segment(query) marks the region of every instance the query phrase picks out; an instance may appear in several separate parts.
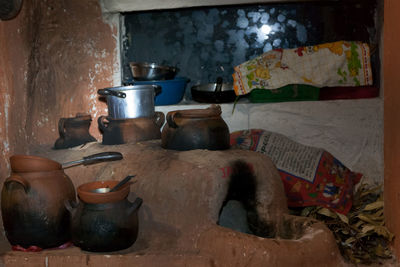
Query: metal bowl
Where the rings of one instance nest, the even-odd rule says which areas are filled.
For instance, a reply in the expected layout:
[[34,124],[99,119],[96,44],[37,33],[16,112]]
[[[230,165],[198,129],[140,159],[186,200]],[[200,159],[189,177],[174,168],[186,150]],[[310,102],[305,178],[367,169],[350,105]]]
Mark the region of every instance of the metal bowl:
[[131,62],[129,63],[132,74],[134,80],[148,81],[153,80],[169,80],[174,78],[176,74],[177,70],[176,68],[171,66],[159,65],[155,63],[139,62]]

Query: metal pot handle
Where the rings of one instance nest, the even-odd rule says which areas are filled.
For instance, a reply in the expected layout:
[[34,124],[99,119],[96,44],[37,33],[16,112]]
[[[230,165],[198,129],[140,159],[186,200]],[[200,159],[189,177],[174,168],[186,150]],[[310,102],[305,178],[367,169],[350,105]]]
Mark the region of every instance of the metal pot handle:
[[223,82],[223,81],[222,77],[217,77],[216,83],[215,90],[214,92],[216,93],[220,93],[222,88]]
[[156,112],[155,115],[155,122],[158,127],[161,128],[165,121],[165,116],[163,112]]
[[25,192],[27,192],[29,190],[30,186],[29,182],[27,180],[20,176],[16,174],[12,174],[10,177],[5,180],[4,184],[7,186],[9,183],[14,182],[18,183],[23,187]]
[[101,131],[104,132],[108,130],[109,130],[108,124],[109,126],[109,121],[108,116],[103,116],[103,115],[98,118],[98,124]]
[[110,95],[122,98],[126,98],[126,94],[122,92],[118,91],[111,90],[107,89],[100,89],[96,92],[100,95],[104,96],[108,96]]
[[71,215],[72,218],[75,214],[77,210],[78,203],[69,199],[65,199],[64,201],[64,205],[67,210],[68,210]]
[[64,138],[65,136],[65,129],[64,125],[65,125],[66,118],[60,118],[58,124],[58,129],[60,137]]
[[155,95],[157,95],[161,93],[162,91],[162,87],[159,85],[152,85],[154,89],[155,93]]
[[143,202],[143,200],[142,199],[138,197],[133,203],[130,203],[131,205],[132,206],[127,209],[127,215],[129,215],[138,210],[141,206]]

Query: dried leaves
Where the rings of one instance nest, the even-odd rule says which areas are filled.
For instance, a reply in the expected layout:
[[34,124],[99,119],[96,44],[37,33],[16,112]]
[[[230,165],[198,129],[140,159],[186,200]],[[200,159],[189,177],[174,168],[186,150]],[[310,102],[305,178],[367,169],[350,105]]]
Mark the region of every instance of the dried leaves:
[[392,257],[392,253],[388,245],[392,240],[394,236],[384,225],[384,219],[383,206],[384,208],[382,186],[372,188],[367,185],[362,184],[354,194],[353,199],[353,206],[350,212],[346,215],[340,214],[325,208],[319,207],[307,207],[300,210],[292,210],[294,214],[304,216],[311,217],[323,221],[333,233],[335,237],[342,255],[348,260],[354,263],[361,263],[365,264],[378,263],[383,259],[388,259]]

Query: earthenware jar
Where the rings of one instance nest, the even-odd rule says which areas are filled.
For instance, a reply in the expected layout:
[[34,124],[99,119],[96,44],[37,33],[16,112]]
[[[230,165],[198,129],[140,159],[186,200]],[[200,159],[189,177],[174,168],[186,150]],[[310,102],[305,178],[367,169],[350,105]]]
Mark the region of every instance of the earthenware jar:
[[213,150],[220,150],[229,149],[229,128],[221,116],[221,109],[219,105],[213,105],[206,109],[196,109],[172,111],[167,114],[167,124],[164,126],[161,137],[162,141],[162,147],[167,149],[180,150],[206,149]]
[[44,158],[34,156],[20,155],[15,155],[10,158],[12,173],[5,181],[2,189],[1,198],[1,208],[2,216],[6,237],[12,245],[18,245],[26,248],[30,246],[37,246],[41,248],[50,248],[62,245],[70,240],[69,223],[69,216],[67,211],[64,206],[64,200],[75,200],[75,189],[70,179],[64,172],[61,165],[57,162]]
[[79,203],[68,201],[65,204],[71,215],[71,225],[72,241],[74,245],[80,247],[82,250],[96,252],[108,252],[120,250],[128,248],[136,241],[138,233],[138,211],[142,203],[142,199],[138,198],[132,203],[126,199],[130,191],[130,185],[126,184],[118,190],[114,192],[102,193],[96,193],[92,191],[98,188],[108,187],[111,188],[116,185],[118,181],[99,181],[85,184],[78,187],[78,195],[80,199]]
[[159,139],[161,138],[161,133],[160,129],[163,124],[165,120],[165,115],[161,112],[156,112],[154,116],[150,118],[146,117],[129,119],[114,119],[109,116],[100,116],[98,119],[98,124],[100,129],[103,134],[103,139],[102,144],[107,145],[111,145],[128,143],[137,142],[148,140]]
[[97,141],[94,137],[90,135],[89,131],[90,125],[92,120],[90,115],[77,113],[76,117],[70,118],[60,118],[58,125],[58,129],[60,137],[56,141],[54,147],[56,149],[61,149],[68,148],[84,144],[90,142]]

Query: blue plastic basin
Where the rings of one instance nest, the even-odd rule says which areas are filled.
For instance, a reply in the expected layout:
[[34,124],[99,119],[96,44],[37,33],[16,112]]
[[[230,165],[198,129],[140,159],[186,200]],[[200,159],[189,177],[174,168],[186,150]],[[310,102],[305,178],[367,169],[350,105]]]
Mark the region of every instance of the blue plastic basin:
[[161,86],[161,93],[155,97],[155,106],[166,105],[170,105],[179,103],[182,99],[184,95],[186,86],[188,79],[183,77],[177,77],[174,79],[170,80],[148,81],[135,81],[134,84],[153,84]]

